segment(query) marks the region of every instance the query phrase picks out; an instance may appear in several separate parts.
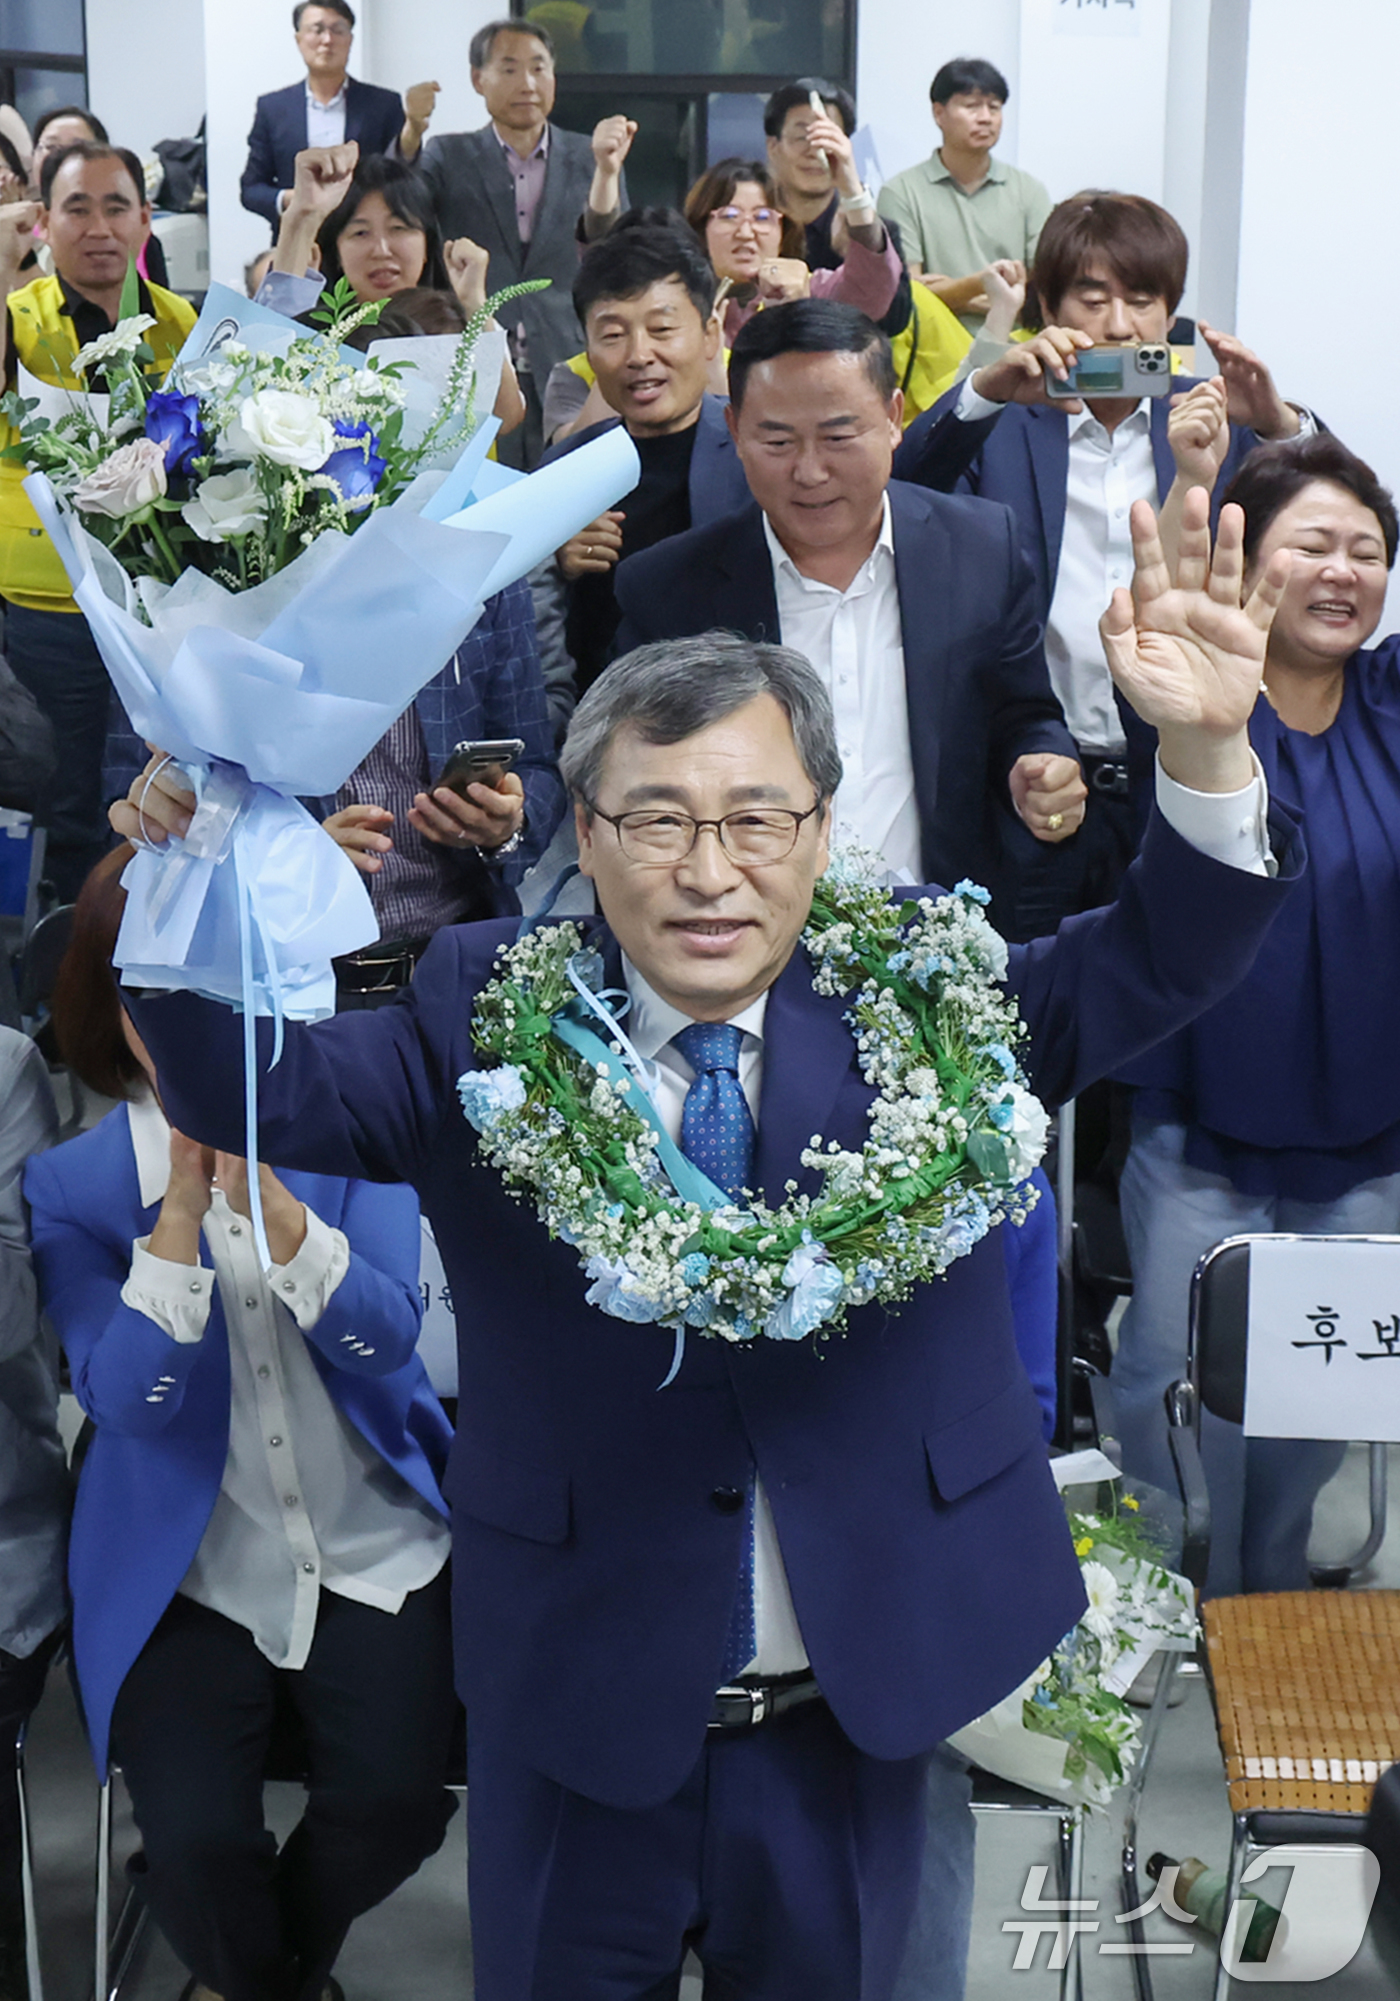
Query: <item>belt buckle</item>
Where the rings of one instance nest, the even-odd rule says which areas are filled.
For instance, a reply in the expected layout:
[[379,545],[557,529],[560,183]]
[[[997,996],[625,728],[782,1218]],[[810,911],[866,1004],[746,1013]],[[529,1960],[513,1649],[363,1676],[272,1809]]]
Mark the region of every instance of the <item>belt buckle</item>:
[[[766,1720],[770,1712],[772,1697],[770,1688],[765,1684],[728,1684],[716,1689],[716,1700],[748,1700],[750,1713],[746,1721],[736,1726],[742,1728],[756,1726]],[[716,1726],[720,1728],[736,1727],[726,1723]]]

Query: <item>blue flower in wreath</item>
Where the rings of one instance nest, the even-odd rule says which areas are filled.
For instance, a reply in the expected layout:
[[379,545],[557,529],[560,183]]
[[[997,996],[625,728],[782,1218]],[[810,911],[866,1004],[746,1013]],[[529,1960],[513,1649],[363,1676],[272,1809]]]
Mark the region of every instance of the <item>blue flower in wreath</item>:
[[189,476],[195,459],[207,453],[210,445],[200,417],[200,405],[198,396],[162,391],[150,395],[147,402],[144,428],[146,437],[161,445],[165,454],[165,468],[168,476]]
[[809,1237],[789,1258],[782,1275],[784,1281],[791,1289],[786,1297],[766,1318],[763,1330],[768,1337],[783,1340],[800,1340],[831,1318],[840,1303],[846,1286],[841,1271]]
[[983,906],[989,905],[991,898],[987,889],[965,877],[955,885],[954,894],[962,899],[972,901]]
[[986,1045],[982,1053],[989,1059],[1000,1067],[1007,1078],[1013,1078],[1016,1073],[1016,1060],[1009,1048],[1003,1043],[991,1043]]
[[507,1112],[521,1108],[526,1100],[526,1090],[520,1071],[512,1065],[502,1065],[492,1069],[465,1072],[458,1080],[457,1090],[465,1116],[478,1132],[487,1134]]
[[587,1262],[586,1274],[593,1282],[585,1293],[586,1302],[610,1315],[635,1324],[643,1324],[657,1320],[659,1316],[658,1302],[641,1288],[634,1273],[624,1264],[614,1264],[604,1257],[595,1255]]
[[332,424],[335,435],[344,442],[329,456],[318,470],[318,474],[335,482],[347,507],[358,510],[368,506],[387,467],[387,461],[378,451],[379,440],[367,422],[338,419]]

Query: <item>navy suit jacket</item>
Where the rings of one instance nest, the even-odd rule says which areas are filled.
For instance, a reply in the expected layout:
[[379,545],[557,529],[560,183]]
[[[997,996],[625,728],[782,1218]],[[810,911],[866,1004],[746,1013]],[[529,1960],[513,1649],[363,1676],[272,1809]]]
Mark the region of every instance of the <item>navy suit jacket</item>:
[[[889,488],[904,655],[909,734],[920,822],[922,870],[927,880],[953,882],[966,875],[995,888],[1001,868],[1000,808],[1009,814],[1005,778],[1020,754],[1039,751],[1077,755],[1049,682],[1031,576],[1017,548],[1015,525],[1005,509],[892,482]],[[618,568],[615,589],[623,614],[617,652],[650,641],[729,627],[754,640],[779,641],[780,633],[772,564],[758,506],[750,501],[745,510],[636,554]]]
[[[1068,421],[1064,411],[1045,405],[1006,405],[998,414],[964,423],[954,414],[963,385],[959,382],[910,426],[894,456],[895,477],[947,493],[966,493],[1005,503],[1016,517],[1022,547],[1037,581],[1037,613],[1044,622],[1052,604],[1064,529],[1068,467]],[[1151,440],[1157,476],[1159,502],[1165,500],[1176,473],[1167,435],[1169,397],[1149,399]],[[1218,513],[1222,495],[1246,455],[1261,441],[1250,428],[1231,424],[1229,450],[1214,487],[1213,516]],[[1174,377],[1173,394],[1196,387],[1196,377]]]
[[[275,234],[278,224],[277,195],[293,186],[296,154],[307,147],[306,87],[304,81],[259,97],[248,143],[248,158],[240,182],[242,206],[267,218]],[[358,141],[361,156],[386,153],[403,128],[404,110],[398,92],[346,78],[345,139]]]
[[[674,1344],[667,1330],[609,1319],[587,1304],[576,1252],[547,1236],[483,1162],[456,1095],[457,1078],[476,1065],[469,1007],[513,928],[497,921],[440,931],[396,1005],[287,1029],[283,1057],[270,1072],[271,1023],[258,1022],[262,1149],[270,1162],[413,1183],[435,1231],[453,1293],[460,1343],[459,1423],[445,1486],[453,1518],[456,1664],[476,1743],[592,1798],[635,1809],[671,1798],[695,1764],[719,1679],[740,1559],[743,1516],[724,1511],[717,1490],[743,1487],[755,1462],[771,1500],[801,1630],[823,1692],[842,1728],[863,1752],[890,1760],[922,1752],[1000,1699],[1052,1649],[1084,1604],[1078,1571],[1046,1460],[1036,1401],[1016,1353],[1002,1247],[992,1237],[899,1309],[859,1308],[844,1338],[735,1346],[691,1334],[677,1379],[662,1391]],[[1029,1030],[1031,1078],[1048,1102],[1061,1101],[1197,1013],[1242,977],[1303,858],[1296,828],[1276,815],[1277,880],[1212,863],[1156,820],[1114,906],[1067,920],[1056,937],[1010,948],[1010,982]],[[841,1000],[816,994],[800,948],[770,990],[754,1174],[771,1201],[814,1181],[799,1159],[813,1132],[858,1147],[870,1102]],[[148,998],[125,996],[159,1068],[163,1101],[179,1129],[224,1148],[242,1148],[240,1024],[232,1012],[186,993]],[[620,984],[620,954],[596,919],[609,984]]]

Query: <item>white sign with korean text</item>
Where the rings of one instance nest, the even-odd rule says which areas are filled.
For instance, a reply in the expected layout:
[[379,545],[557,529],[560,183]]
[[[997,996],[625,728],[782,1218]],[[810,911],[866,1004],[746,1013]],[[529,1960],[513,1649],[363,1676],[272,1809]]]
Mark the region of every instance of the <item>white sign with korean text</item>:
[[1400,1243],[1336,1239],[1258,1242],[1251,1247],[1244,1430],[1249,1435],[1292,1438],[1400,1441]]
[[1058,34],[1135,37],[1141,33],[1139,8],[1136,0],[1055,0],[1054,32]]

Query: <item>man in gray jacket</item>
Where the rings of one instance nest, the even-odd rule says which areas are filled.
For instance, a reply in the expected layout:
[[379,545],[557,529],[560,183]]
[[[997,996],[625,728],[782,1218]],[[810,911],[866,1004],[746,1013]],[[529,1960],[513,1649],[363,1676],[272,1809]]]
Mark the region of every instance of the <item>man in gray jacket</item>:
[[[489,252],[488,289],[542,277],[552,280],[550,289],[521,299],[505,315],[513,362],[527,405],[526,422],[497,448],[502,461],[530,469],[542,451],[542,388],[554,364],[577,353],[584,344],[569,292],[577,266],[576,232],[581,214],[588,239],[605,234],[627,199],[621,166],[637,126],[621,115],[602,119],[590,139],[550,124],[556,89],[553,42],[546,29],[526,21],[497,20],[479,29],[470,42],[471,82],[486,104],[490,122],[477,131],[436,136],[422,150],[420,166],[430,186],[444,240],[467,237]],[[407,158],[410,134],[406,129],[400,148]]]

